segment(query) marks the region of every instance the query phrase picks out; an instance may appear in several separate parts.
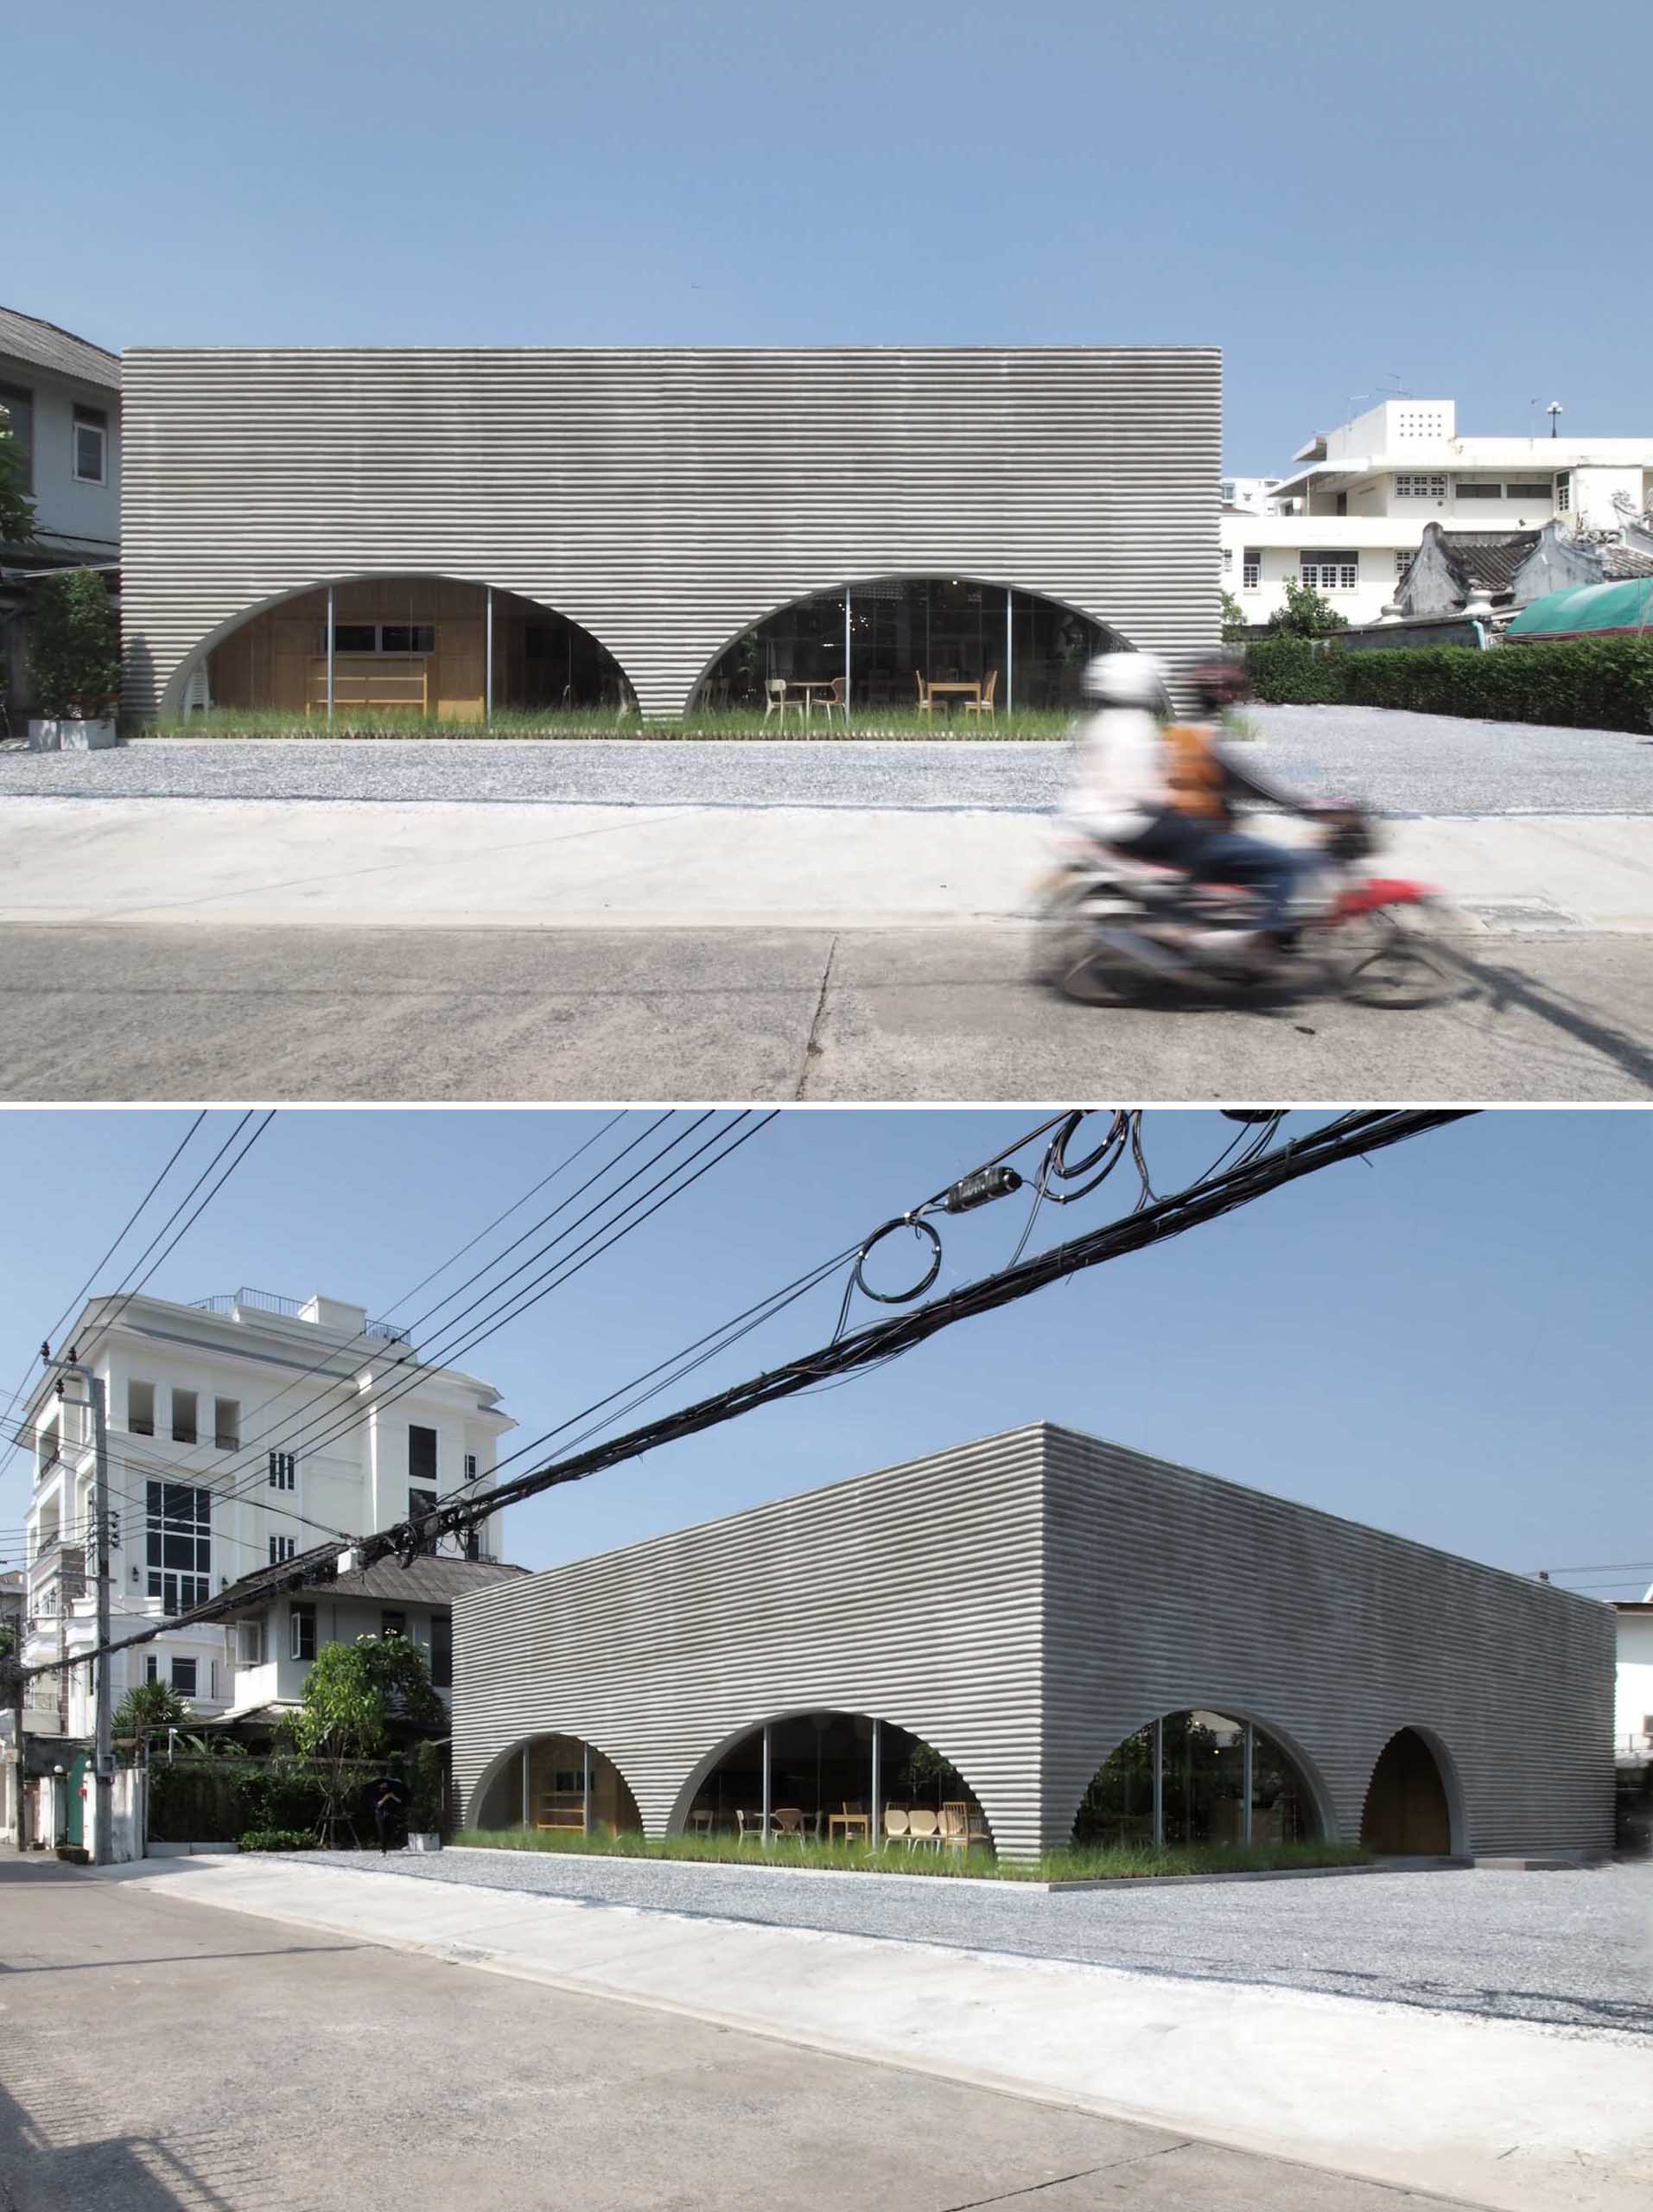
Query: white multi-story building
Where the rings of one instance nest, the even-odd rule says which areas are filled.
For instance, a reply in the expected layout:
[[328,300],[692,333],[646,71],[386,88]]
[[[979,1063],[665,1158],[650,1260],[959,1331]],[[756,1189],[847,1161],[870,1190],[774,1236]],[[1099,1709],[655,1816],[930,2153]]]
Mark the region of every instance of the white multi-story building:
[[[63,1343],[103,1381],[107,1408],[112,1635],[118,1638],[219,1594],[256,1567],[272,1565],[331,1538],[385,1529],[461,1487],[490,1488],[498,1439],[513,1427],[492,1386],[456,1369],[423,1366],[403,1331],[369,1319],[365,1308],[318,1295],[305,1302],[245,1289],[188,1306],[134,1294],[92,1299]],[[94,1449],[82,1377],[47,1370],[22,1417],[35,1442],[33,1492],[26,1516],[25,1665],[70,1656],[96,1644]],[[111,1700],[143,1680],[170,1681],[203,1719],[300,1690],[317,1643],[315,1617],[277,1686],[245,1630],[181,1625],[112,1658]],[[93,1729],[88,1669],[63,1669],[30,1682],[24,1725],[38,1732],[86,1738]],[[445,1543],[456,1565],[498,1560],[498,1518],[482,1523],[467,1547]],[[432,1603],[414,1601],[388,1618],[430,1645]],[[372,1621],[330,1622],[328,1635],[383,1631],[385,1609],[375,1600]]]
[[1618,1647],[1615,1733],[1615,1751],[1620,1760],[1653,1761],[1653,1591],[1651,1587],[1641,1601],[1619,1601],[1613,1605],[1617,1621]]
[[[1307,442],[1294,456],[1295,470],[1281,479],[1224,480],[1221,531],[1223,582],[1250,621],[1262,623],[1284,605],[1287,580],[1308,582],[1352,623],[1375,621],[1383,613],[1430,523],[1477,533],[1537,531],[1554,520],[1591,531],[1617,531],[1645,513],[1653,497],[1653,439],[1582,439],[1570,436],[1459,437],[1453,401],[1396,397]],[[1229,502],[1229,483],[1269,488],[1249,506]]]

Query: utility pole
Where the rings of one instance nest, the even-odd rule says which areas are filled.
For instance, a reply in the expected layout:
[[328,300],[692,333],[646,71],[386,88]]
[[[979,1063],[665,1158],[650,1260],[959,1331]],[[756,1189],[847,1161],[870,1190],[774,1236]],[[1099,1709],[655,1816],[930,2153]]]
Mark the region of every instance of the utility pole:
[[97,1646],[101,1656],[94,1661],[94,1809],[93,1864],[111,1864],[112,1835],[113,1767],[109,1644],[111,1638],[110,1521],[105,1393],[102,1380],[88,1368],[71,1360],[55,1362],[60,1375],[77,1374],[85,1382],[92,1423],[94,1458],[93,1511],[96,1549]]

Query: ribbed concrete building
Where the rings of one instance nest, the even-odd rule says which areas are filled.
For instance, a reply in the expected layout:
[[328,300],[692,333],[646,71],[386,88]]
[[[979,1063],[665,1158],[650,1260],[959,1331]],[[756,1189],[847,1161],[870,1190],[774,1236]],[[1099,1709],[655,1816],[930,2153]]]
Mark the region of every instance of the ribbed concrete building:
[[1040,1424],[808,1492],[463,1599],[455,1605],[455,1760],[467,1819],[474,1827],[641,1825],[652,1834],[761,1826],[850,1837],[933,1819],[1022,1859],[1078,1840],[1243,1841],[1328,1834],[1396,1853],[1483,1857],[1612,1848],[1614,1630],[1609,1609],[1556,1588],[1066,1430]]
[[124,601],[128,709],[143,715],[207,702],[322,716],[368,709],[450,721],[604,705],[670,718],[687,708],[777,704],[846,720],[883,706],[979,713],[1065,702],[1090,652],[1122,643],[1185,664],[1217,637],[1220,359],[1208,348],[887,349],[817,350],[136,350],[125,355]]

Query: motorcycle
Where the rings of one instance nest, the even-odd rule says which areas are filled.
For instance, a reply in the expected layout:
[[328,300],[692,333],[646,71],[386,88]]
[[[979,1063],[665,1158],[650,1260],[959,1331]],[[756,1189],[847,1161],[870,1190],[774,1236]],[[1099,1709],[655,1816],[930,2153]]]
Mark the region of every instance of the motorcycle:
[[1216,988],[1226,992],[1300,986],[1317,975],[1356,1003],[1395,1009],[1425,1007],[1451,995],[1453,978],[1419,928],[1438,903],[1438,893],[1420,883],[1364,872],[1380,839],[1371,818],[1359,807],[1341,806],[1322,812],[1315,866],[1300,891],[1293,927],[1279,950],[1259,965],[1256,947],[1260,907],[1256,892],[1243,885],[1196,882],[1181,872],[1070,833],[1057,868],[1042,887],[1037,912],[1035,979],[1084,1003],[1119,1006],[1151,994],[1155,985]]

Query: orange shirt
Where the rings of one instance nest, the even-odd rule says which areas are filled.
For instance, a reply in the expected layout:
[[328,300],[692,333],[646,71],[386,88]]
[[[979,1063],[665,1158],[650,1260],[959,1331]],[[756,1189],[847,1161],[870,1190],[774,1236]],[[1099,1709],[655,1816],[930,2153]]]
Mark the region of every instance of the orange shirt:
[[1213,750],[1216,731],[1209,726],[1170,724],[1164,730],[1170,808],[1193,818],[1213,823],[1225,823],[1229,817],[1224,766]]

